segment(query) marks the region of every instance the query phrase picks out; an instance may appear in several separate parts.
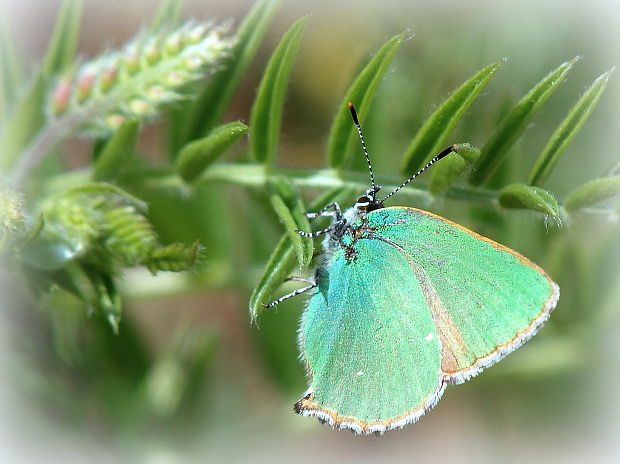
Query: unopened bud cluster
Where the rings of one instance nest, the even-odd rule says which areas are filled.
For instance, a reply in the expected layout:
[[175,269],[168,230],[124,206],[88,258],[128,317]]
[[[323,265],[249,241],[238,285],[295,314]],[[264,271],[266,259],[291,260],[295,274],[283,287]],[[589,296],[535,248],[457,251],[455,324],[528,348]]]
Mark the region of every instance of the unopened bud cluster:
[[81,66],[78,70],[60,79],[52,93],[49,110],[54,118],[77,112],[87,112],[89,123],[82,129],[95,136],[105,135],[118,127],[127,118],[145,119],[156,116],[161,106],[185,98],[180,90],[184,85],[197,80],[218,69],[218,63],[229,54],[235,39],[227,34],[227,26],[190,22],[171,32],[163,34],[142,34],[118,51],[106,54]]

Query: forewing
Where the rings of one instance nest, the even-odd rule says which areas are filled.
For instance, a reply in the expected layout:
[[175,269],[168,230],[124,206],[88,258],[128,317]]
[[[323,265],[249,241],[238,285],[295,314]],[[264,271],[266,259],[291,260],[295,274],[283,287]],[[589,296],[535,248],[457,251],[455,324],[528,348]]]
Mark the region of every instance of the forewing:
[[420,283],[442,341],[442,370],[451,382],[460,383],[502,358],[533,336],[555,306],[559,297],[559,288],[542,269],[516,252],[445,219],[422,210],[396,207],[378,210],[368,214],[368,233],[376,238],[393,244],[410,263]]
[[436,327],[420,284],[406,259],[398,249],[380,240],[362,239],[354,244],[354,257],[340,249],[333,254],[320,277],[318,290],[311,298],[300,327],[300,345],[310,376],[310,388],[307,395],[296,404],[296,411],[301,414],[317,416],[338,428],[350,428],[360,433],[382,432],[414,421],[438,400],[444,388],[441,367],[441,348]]

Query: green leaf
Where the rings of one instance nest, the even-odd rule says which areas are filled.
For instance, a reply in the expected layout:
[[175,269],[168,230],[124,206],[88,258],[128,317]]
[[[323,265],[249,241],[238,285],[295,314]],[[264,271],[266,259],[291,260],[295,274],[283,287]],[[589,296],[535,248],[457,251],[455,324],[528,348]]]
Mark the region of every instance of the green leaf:
[[160,5],[149,27],[149,32],[155,32],[167,28],[175,28],[180,24],[181,10],[185,0],[163,0]]
[[446,139],[463,115],[487,84],[491,78],[504,62],[503,59],[480,70],[457,89],[432,113],[420,129],[407,149],[403,158],[401,171],[405,176],[409,176],[418,170],[437,154],[444,144]]
[[312,260],[313,254],[313,241],[300,235],[296,230],[310,231],[310,224],[305,214],[306,209],[299,195],[291,181],[282,177],[269,179],[270,200],[273,207],[280,220],[284,226],[287,234],[294,247],[301,269],[306,268]]
[[572,212],[587,207],[614,197],[620,195],[620,175],[602,178],[592,180],[577,188],[566,197],[564,204],[566,210]]
[[113,277],[105,272],[101,272],[93,266],[86,265],[82,265],[83,271],[91,283],[95,293],[94,297],[87,302],[94,306],[98,311],[102,312],[111,326],[115,334],[118,334],[122,308],[121,298],[117,290]]
[[565,79],[579,59],[578,57],[562,64],[544,78],[521,99],[501,123],[481,150],[481,155],[470,177],[470,182],[474,185],[480,185],[487,181],[507,156],[510,149],[545,102]]
[[101,235],[98,242],[102,244],[105,252],[118,260],[123,267],[136,266],[149,257],[157,245],[157,237],[152,226],[145,216],[134,207],[125,205],[111,209],[102,214],[98,222],[98,230]]
[[204,259],[204,248],[197,241],[191,246],[179,243],[174,243],[164,247],[154,250],[150,255],[143,263],[153,275],[160,271],[167,271],[176,272],[188,270]]
[[65,0],[56,20],[53,34],[49,44],[43,64],[37,75],[32,81],[26,94],[15,108],[13,113],[6,123],[0,136],[0,172],[11,168],[19,154],[35,136],[45,122],[45,117],[43,113],[44,103],[47,96],[47,89],[51,76],[66,69],[73,63],[76,50],[82,4],[82,0]]
[[276,155],[279,139],[284,99],[292,65],[298,51],[302,36],[310,17],[306,16],[296,21],[284,35],[272,55],[264,73],[254,102],[250,119],[252,131],[251,144],[254,156],[257,161],[266,165],[270,164]]
[[46,80],[40,72],[39,75],[31,82],[25,95],[16,106],[12,114],[3,126],[3,130],[0,136],[0,172],[5,172],[12,167],[21,151],[32,139],[43,125],[45,118],[42,110],[46,96]]
[[249,65],[252,61],[281,0],[258,0],[238,28],[236,35],[237,42],[231,51],[230,58],[222,61],[223,69],[214,76],[204,88],[189,110],[185,125],[186,129],[182,141],[185,142],[202,137],[219,122],[230,103]]
[[[249,306],[250,316],[252,321],[256,320],[260,312],[264,309],[264,305],[270,302],[273,294],[291,274],[296,264],[296,257],[290,239],[286,233],[278,243],[265,268],[257,286],[251,296]],[[328,192],[311,205],[311,211],[317,211],[327,204],[344,199],[348,199],[351,195],[350,191],[344,188],[337,188]]]
[[347,103],[352,102],[360,115],[366,115],[372,99],[378,86],[389,66],[403,39],[405,34],[400,34],[387,41],[378,52],[362,70],[348,90],[331,126],[327,145],[328,161],[331,167],[339,169],[347,166],[354,146],[357,142],[357,132],[351,120]]
[[460,178],[466,170],[474,164],[480,154],[480,150],[468,144],[458,144],[455,148],[456,152],[452,152],[434,166],[431,172],[431,179],[429,183],[429,190],[433,195],[437,196],[446,192],[454,182]]
[[240,122],[233,122],[213,129],[206,137],[186,144],[181,150],[176,162],[176,169],[179,175],[187,182],[191,182],[201,175],[208,167],[222,155],[247,132],[248,128],[246,125]]
[[128,119],[117,129],[112,137],[108,140],[100,151],[94,163],[93,174],[93,179],[97,181],[116,179],[128,165],[128,163],[135,153],[136,146],[139,128],[139,121],[135,119]]
[[138,198],[130,194],[124,190],[112,184],[101,182],[89,182],[68,189],[58,193],[54,196],[60,196],[67,197],[84,194],[89,195],[112,195],[117,196],[127,204],[133,206],[139,210],[144,211],[147,209],[146,203]]
[[506,186],[499,192],[499,202],[502,207],[513,209],[525,209],[540,212],[557,220],[561,219],[558,202],[551,193],[539,187],[529,186],[525,184],[518,183]]
[[14,102],[16,91],[22,87],[23,72],[22,65],[15,42],[14,38],[11,33],[10,27],[3,11],[0,11],[0,126],[9,112]]
[[56,21],[43,64],[42,70],[45,76],[49,76],[60,73],[68,68],[74,62],[78,39],[81,14],[83,6],[83,0],[65,0],[62,5]]
[[539,185],[543,184],[551,173],[565,150],[587,120],[596,106],[602,94],[606,88],[613,69],[598,77],[580,98],[557,128],[538,157],[530,173],[528,183],[532,185]]

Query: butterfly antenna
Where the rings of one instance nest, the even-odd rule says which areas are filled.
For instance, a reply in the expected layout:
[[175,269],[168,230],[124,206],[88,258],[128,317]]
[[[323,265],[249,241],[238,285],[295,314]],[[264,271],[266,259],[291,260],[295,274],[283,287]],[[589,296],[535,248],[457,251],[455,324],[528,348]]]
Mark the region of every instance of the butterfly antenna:
[[357,114],[352,102],[348,102],[348,106],[350,110],[353,121],[357,129],[363,150],[367,163],[370,175],[371,182],[373,191],[376,192],[379,190],[375,183],[373,171],[364,138],[361,126],[359,122]]
[[384,202],[396,193],[417,177],[432,165],[452,152],[456,152],[456,143],[445,149],[437,155],[430,160],[426,165],[404,182],[397,188],[385,197],[379,201],[382,203]]

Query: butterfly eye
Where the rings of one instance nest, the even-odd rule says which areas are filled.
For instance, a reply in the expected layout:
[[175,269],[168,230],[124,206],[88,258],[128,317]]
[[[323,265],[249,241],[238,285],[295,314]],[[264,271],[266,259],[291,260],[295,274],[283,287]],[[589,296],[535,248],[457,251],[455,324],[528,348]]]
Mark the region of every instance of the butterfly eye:
[[371,198],[366,195],[364,195],[359,197],[356,203],[356,206],[361,207],[365,207],[369,206],[371,202]]

